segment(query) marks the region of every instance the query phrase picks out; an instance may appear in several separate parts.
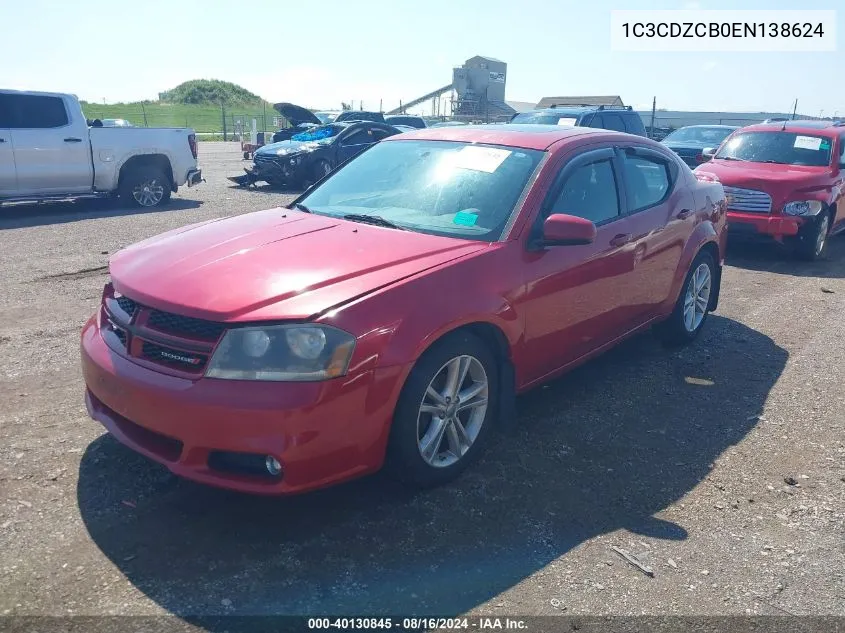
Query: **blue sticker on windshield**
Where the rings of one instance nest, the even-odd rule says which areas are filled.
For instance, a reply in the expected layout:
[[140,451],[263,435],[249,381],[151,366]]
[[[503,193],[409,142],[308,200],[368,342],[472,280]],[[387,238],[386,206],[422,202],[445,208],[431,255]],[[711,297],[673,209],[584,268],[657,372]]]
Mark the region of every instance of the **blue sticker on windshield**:
[[463,211],[459,211],[454,215],[453,222],[456,224],[464,226],[474,226],[476,223],[478,218],[477,214]]
[[821,149],[825,150],[830,149],[831,144],[829,140],[822,140],[820,146]]

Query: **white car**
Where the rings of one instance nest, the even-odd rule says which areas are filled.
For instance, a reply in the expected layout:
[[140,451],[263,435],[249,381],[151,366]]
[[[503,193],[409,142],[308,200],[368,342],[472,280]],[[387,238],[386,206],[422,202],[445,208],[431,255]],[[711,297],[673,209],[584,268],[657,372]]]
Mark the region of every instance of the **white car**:
[[128,127],[119,129],[89,125],[76,96],[57,93],[11,91],[0,89],[0,203],[111,196],[117,194],[131,204],[143,207],[153,207],[166,203],[179,186],[193,186],[203,180],[197,161],[197,145],[194,131],[186,128],[148,128]]

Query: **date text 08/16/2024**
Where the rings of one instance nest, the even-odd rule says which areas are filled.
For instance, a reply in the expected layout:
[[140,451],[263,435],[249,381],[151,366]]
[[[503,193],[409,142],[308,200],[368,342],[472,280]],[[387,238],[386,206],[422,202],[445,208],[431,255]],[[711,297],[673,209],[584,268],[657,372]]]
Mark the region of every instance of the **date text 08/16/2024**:
[[374,618],[309,618],[307,624],[308,630],[389,630],[395,628],[399,630],[472,630],[526,630],[526,623],[520,619],[504,617],[490,617],[468,618],[464,617],[450,618],[422,617],[390,618]]

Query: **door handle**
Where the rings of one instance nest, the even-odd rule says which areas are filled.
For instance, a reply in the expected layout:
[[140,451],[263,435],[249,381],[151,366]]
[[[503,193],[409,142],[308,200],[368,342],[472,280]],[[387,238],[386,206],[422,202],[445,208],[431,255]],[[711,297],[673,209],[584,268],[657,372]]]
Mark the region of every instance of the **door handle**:
[[69,143],[75,143],[82,142],[81,138],[70,137],[64,139],[64,142]]
[[614,247],[619,247],[624,245],[628,243],[632,240],[632,234],[618,234],[610,240],[610,245]]
[[687,209],[683,209],[676,215],[676,219],[683,220],[687,218],[692,214],[691,210]]

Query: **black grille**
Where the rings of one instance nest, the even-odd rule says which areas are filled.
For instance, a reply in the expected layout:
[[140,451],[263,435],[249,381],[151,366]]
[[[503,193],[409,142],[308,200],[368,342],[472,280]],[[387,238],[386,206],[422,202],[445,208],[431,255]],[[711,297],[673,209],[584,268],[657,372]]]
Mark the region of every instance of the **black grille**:
[[116,300],[121,309],[126,313],[132,317],[138,306],[137,302],[125,296],[118,296]]
[[151,313],[148,323],[150,328],[173,334],[208,340],[217,340],[226,328],[223,324],[196,318],[183,316],[156,310]]
[[125,331],[116,327],[111,328],[120,341],[123,346],[125,347],[127,343],[127,335]]
[[204,367],[207,361],[207,356],[190,352],[186,352],[162,346],[144,340],[142,348],[142,357],[149,360],[169,366],[188,371],[199,371]]

